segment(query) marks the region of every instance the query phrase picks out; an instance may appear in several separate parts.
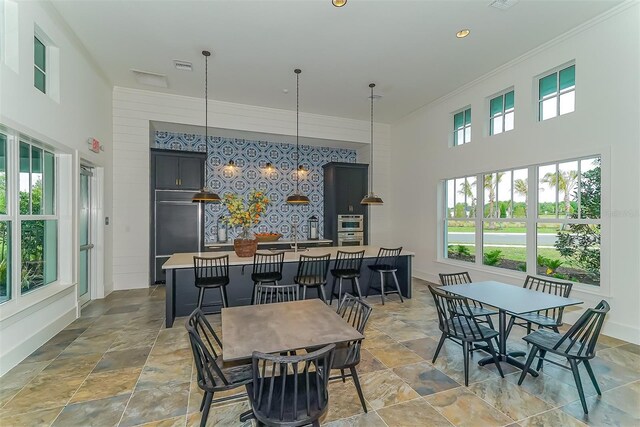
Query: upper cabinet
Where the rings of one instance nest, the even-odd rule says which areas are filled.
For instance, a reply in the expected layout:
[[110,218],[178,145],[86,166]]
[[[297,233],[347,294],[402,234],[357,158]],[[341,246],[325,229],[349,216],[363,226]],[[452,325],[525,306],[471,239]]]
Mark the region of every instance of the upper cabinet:
[[203,187],[204,179],[205,153],[195,153],[173,152],[165,150],[153,150],[152,153],[155,163],[155,189],[161,190],[192,190],[197,191]]

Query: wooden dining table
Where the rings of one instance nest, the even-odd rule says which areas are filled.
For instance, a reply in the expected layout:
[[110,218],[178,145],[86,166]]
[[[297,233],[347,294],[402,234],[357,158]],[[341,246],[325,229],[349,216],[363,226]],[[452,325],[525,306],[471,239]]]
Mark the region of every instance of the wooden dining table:
[[365,337],[337,314],[334,307],[329,306],[318,299],[312,299],[290,302],[223,308],[221,314],[222,322],[223,362],[251,359],[253,351],[267,353],[281,353],[300,349],[316,347],[362,339]]
[[[550,294],[512,285],[494,281],[484,281],[466,284],[450,285],[443,288],[447,292],[495,307],[498,311],[499,321],[499,343],[498,356],[499,360],[524,370],[524,364],[514,357],[514,353],[521,356],[521,352],[508,353],[506,342],[506,314],[522,314],[580,304],[584,301]],[[479,360],[478,364],[482,366],[495,362],[491,356]],[[531,375],[538,376],[537,372],[530,370]]]

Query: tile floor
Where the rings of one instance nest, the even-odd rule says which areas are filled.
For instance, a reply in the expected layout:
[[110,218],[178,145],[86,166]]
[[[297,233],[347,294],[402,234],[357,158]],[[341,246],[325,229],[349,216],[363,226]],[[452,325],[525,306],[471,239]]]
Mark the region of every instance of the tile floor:
[[[375,308],[367,328],[359,371],[369,413],[364,415],[351,381],[330,383],[330,407],[322,423],[328,426],[552,426],[640,426],[640,346],[602,336],[597,357],[592,363],[603,392],[603,397],[597,397],[584,372],[585,384],[590,412],[588,418],[583,415],[571,373],[548,364],[538,379],[528,377],[522,386],[517,386],[518,370],[504,364],[506,379],[501,379],[494,368],[471,364],[469,388],[460,385],[463,380],[461,348],[448,342],[435,364],[430,361],[439,337],[435,309],[425,281],[414,280],[414,298],[402,304],[394,297],[383,307],[375,296],[368,299]],[[150,289],[115,292],[103,300],[94,301],[83,310],[83,315],[0,379],[0,426],[195,426],[201,421],[198,410],[202,395],[196,384],[190,350],[182,319],[178,319],[171,330],[163,327],[164,288],[156,287]],[[216,405],[211,410],[208,426],[240,426],[238,415],[249,408],[245,399]],[[509,348],[523,346],[521,328],[515,328]],[[209,316],[216,329],[220,329],[220,316]]]

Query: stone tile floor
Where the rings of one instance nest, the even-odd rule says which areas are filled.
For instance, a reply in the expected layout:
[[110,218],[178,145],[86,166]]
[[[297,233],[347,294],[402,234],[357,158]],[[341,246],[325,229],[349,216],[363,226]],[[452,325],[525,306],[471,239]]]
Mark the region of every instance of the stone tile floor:
[[[522,386],[517,386],[518,370],[504,364],[506,378],[501,380],[495,368],[471,364],[469,388],[462,386],[463,379],[461,347],[447,342],[435,364],[430,362],[439,337],[435,309],[425,281],[414,280],[414,297],[403,304],[394,296],[383,307],[375,296],[368,299],[375,308],[367,328],[359,371],[370,413],[364,414],[351,381],[330,383],[330,407],[322,423],[329,426],[585,426],[640,426],[640,346],[602,335],[597,356],[592,363],[603,392],[602,398],[597,396],[585,372],[583,376],[590,412],[588,417],[583,415],[571,373],[547,364],[539,379],[528,377]],[[198,410],[202,395],[196,384],[191,354],[182,319],[178,319],[172,329],[164,329],[164,287],[154,287],[149,289],[115,292],[103,300],[94,301],[83,310],[83,315],[0,379],[0,426],[195,426],[201,421]],[[237,416],[249,408],[245,399],[214,405],[207,425],[214,426],[241,425]],[[515,328],[509,343],[510,348],[526,348],[522,340],[523,328]],[[220,329],[219,315],[210,317],[215,329]],[[474,359],[485,356],[479,352]]]

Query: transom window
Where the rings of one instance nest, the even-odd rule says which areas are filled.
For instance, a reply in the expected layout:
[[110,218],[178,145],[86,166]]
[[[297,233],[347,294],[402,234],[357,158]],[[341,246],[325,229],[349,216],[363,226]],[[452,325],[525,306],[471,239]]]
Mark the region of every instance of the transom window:
[[539,79],[538,83],[539,97],[539,120],[542,121],[561,115],[573,112],[575,109],[575,64],[549,74]]
[[39,90],[44,93],[46,93],[46,47],[42,41],[36,36],[34,36],[34,86]]
[[453,139],[453,145],[456,146],[468,143],[471,141],[471,110],[472,109],[468,108],[455,114],[453,120],[454,124]]
[[506,170],[459,178],[449,179],[444,182],[446,209],[444,217],[444,257],[453,260],[547,276],[596,286],[600,284],[601,178],[601,157],[593,156],[548,164],[536,165],[525,168]]
[[514,129],[514,91],[512,90],[501,95],[496,96],[490,100],[490,135],[498,134]]

